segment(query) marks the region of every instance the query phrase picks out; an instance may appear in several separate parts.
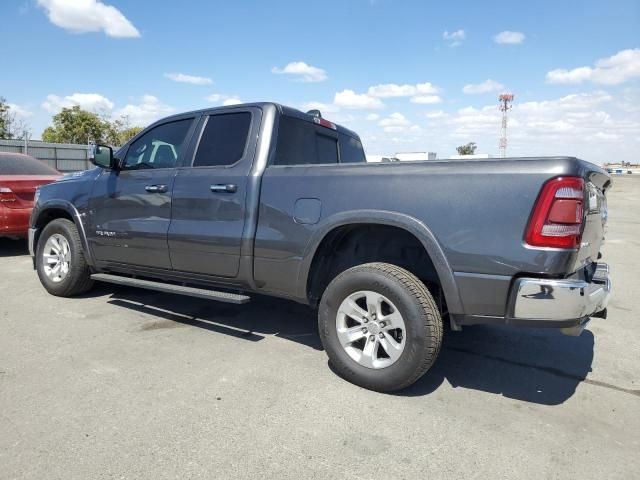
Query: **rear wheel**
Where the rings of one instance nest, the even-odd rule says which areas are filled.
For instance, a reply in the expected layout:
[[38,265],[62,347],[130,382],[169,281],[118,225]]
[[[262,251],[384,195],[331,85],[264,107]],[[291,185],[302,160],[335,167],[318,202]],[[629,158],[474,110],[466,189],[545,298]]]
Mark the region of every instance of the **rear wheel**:
[[408,387],[421,377],[433,364],[439,352],[442,341],[442,320],[434,300],[424,284],[410,272],[394,265],[382,263],[370,263],[351,268],[340,274],[329,284],[322,297],[319,312],[319,328],[322,341],[331,363],[338,373],[348,380],[365,388],[378,391],[392,391]]
[[93,281],[90,277],[91,273],[84,256],[80,238],[76,226],[72,221],[65,219],[57,219],[47,224],[39,238],[36,253],[36,267],[39,278],[42,284],[48,292],[54,295],[67,297],[77,295],[88,291],[93,285]]

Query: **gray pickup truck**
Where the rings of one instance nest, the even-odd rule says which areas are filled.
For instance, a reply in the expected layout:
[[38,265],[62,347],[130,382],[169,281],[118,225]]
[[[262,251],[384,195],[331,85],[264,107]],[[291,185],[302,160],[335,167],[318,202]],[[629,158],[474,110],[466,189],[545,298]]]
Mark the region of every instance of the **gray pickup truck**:
[[432,366],[441,347],[444,321],[455,330],[474,323],[561,328],[565,333],[579,334],[590,317],[605,317],[611,288],[607,264],[598,262],[607,216],[605,193],[612,183],[608,174],[598,166],[570,157],[367,163],[358,135],[323,118],[317,110],[307,113],[273,103],[256,103],[195,111],[166,118],[151,125],[114,154],[110,147],[96,146],[93,162],[99,167],[39,188],[29,227],[30,249],[39,278],[47,291],[60,297],[82,294],[99,281],[242,304],[254,293],[283,297],[317,308],[320,337],[335,371],[354,383],[380,392],[409,387]]

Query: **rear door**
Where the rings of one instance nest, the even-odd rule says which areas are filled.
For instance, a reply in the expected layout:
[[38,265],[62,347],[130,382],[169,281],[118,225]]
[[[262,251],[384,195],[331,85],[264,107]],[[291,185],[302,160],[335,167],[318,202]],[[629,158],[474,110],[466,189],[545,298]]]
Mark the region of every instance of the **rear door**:
[[103,170],[95,180],[90,199],[90,225],[87,233],[94,256],[99,260],[109,262],[169,269],[171,268],[167,242],[167,236],[171,215],[171,197],[177,165],[184,155],[195,126],[195,117],[185,117],[157,125],[141,135],[128,148],[120,170]]
[[244,107],[213,111],[205,116],[193,158],[178,170],[174,185],[172,214],[168,237],[171,262],[175,270],[221,277],[233,278],[238,276],[241,246],[246,214],[247,179],[254,158],[261,115],[260,108]]

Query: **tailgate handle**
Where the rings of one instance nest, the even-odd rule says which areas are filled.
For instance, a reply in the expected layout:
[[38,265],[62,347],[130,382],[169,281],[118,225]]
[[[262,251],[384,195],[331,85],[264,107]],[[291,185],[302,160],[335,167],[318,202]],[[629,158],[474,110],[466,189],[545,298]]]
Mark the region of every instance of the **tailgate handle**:
[[210,188],[211,192],[218,193],[235,193],[237,190],[237,185],[233,184],[214,184],[210,186]]

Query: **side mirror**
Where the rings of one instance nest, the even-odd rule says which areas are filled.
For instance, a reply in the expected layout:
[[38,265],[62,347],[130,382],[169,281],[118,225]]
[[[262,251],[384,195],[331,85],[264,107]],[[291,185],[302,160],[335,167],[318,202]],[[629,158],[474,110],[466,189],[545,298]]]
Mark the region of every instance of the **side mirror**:
[[115,169],[117,165],[117,162],[113,154],[113,150],[111,147],[103,145],[91,145],[89,152],[89,158],[92,163],[97,166],[101,168],[110,169]]

